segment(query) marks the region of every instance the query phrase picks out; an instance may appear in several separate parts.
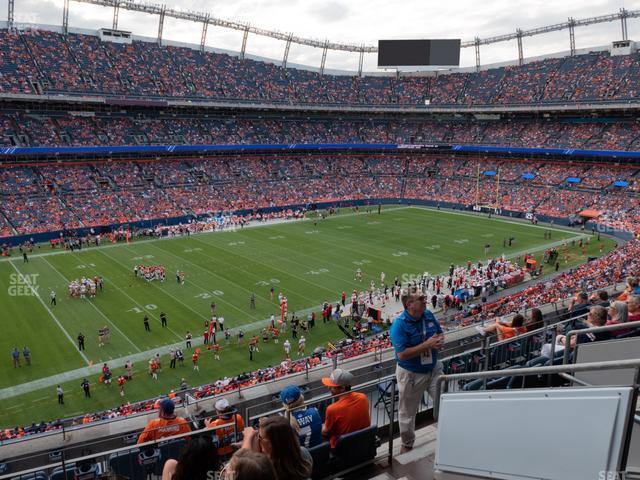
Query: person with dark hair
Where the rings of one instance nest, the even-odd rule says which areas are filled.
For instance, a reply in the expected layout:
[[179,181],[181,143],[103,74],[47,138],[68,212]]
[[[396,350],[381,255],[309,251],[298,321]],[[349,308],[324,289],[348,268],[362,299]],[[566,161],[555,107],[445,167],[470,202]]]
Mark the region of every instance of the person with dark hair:
[[220,467],[216,448],[213,443],[211,437],[207,436],[199,436],[189,441],[177,460],[173,459],[168,459],[164,465],[162,475],[162,480],[209,480],[214,478]]
[[274,467],[278,480],[303,480],[310,477],[312,470],[313,460],[306,448],[300,446],[297,435],[287,418],[279,415],[274,415],[260,418],[258,431],[249,427],[244,430],[244,437],[241,448],[263,453],[270,459]]
[[526,332],[527,330],[524,326],[524,317],[520,314],[516,314],[511,320],[511,322],[506,322],[502,319],[496,320],[493,324],[482,327],[477,325],[476,329],[482,336],[493,333],[497,333],[499,341],[505,340]]
[[137,442],[138,444],[159,439],[165,437],[191,432],[189,424],[185,419],[174,414],[175,406],[174,402],[169,398],[165,398],[159,404],[159,418],[150,421],[140,435]]
[[607,309],[610,305],[610,300],[608,292],[605,290],[600,290],[597,295],[594,299],[593,304],[602,306]]
[[566,315],[566,319],[573,319],[573,321],[566,324],[565,332],[574,329],[579,322],[576,318],[585,316],[589,311],[589,302],[588,295],[584,292],[577,292],[575,296],[571,301]]
[[525,321],[525,325],[527,332],[530,332],[542,328],[544,324],[543,318],[541,310],[537,308],[533,308],[531,311],[530,318]]
[[265,454],[246,449],[243,449],[236,452],[222,471],[219,478],[222,480],[278,480],[277,474],[271,461]]

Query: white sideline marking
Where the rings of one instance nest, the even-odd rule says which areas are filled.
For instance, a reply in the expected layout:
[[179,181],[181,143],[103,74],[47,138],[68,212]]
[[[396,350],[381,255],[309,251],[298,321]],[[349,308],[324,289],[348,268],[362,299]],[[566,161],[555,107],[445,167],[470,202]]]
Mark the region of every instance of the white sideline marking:
[[[139,352],[141,351],[129,338],[129,337],[122,332],[119,327],[108,318],[94,303],[89,300],[88,302],[108,323],[124,338]],[[42,260],[49,265],[55,272],[65,280],[65,282],[69,283],[69,280],[55,267],[45,258]]]
[[88,365],[91,364],[89,360],[83,352],[77,349],[76,343],[65,329],[59,320],[46,303],[42,299],[38,293],[33,287],[27,278],[15,265],[13,261],[9,261],[10,264],[14,269],[25,281],[34,295],[40,302],[73,346],[73,349],[79,353],[80,355]]

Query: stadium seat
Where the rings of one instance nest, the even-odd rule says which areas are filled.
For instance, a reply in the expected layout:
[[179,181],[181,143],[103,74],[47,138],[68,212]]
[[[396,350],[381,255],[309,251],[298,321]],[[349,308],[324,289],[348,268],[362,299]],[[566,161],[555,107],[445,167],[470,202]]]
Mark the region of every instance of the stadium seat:
[[309,449],[309,452],[313,459],[313,464],[312,479],[316,480],[324,478],[330,473],[329,467],[330,451],[330,446],[329,442],[324,442]]
[[373,425],[367,428],[341,436],[337,442],[333,454],[331,471],[335,473],[356,467],[362,465],[375,458],[376,452],[376,440],[377,426]]
[[98,463],[87,463],[82,465],[72,464],[66,465],[64,469],[60,466],[55,468],[51,474],[50,480],[91,480],[96,478],[101,474]]
[[109,466],[113,473],[131,479],[137,479],[142,478],[148,473],[153,473],[159,463],[161,464],[160,457],[160,449],[148,448],[142,451],[137,448],[128,451],[112,454],[109,458]]
[[178,439],[176,440],[172,440],[158,445],[159,456],[159,460],[155,466],[155,472],[157,475],[161,475],[164,464],[168,459],[175,459],[177,460],[180,455],[186,444],[186,439]]
[[34,473],[12,477],[11,480],[47,480],[50,478],[49,477],[46,472],[42,471],[39,471]]

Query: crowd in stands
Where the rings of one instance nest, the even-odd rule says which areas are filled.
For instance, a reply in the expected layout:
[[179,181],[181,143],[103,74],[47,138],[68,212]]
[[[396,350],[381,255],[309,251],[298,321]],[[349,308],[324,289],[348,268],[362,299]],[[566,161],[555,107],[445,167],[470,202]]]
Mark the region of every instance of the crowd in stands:
[[[513,161],[413,155],[405,154],[325,155],[233,156],[210,159],[104,162],[0,168],[0,232],[5,236],[90,227],[143,220],[207,214],[216,212],[353,199],[408,198],[469,205],[478,204],[495,206],[504,209],[565,218],[586,209],[597,210],[600,222],[619,229],[637,231],[640,208],[635,187],[639,170],[633,167],[567,164],[539,161]],[[618,179],[630,183],[630,188],[612,186]],[[565,181],[569,177],[581,178],[581,182],[572,184]],[[535,176],[532,180],[523,178],[523,171]]]
[[629,101],[637,99],[640,68],[640,54],[613,56],[607,51],[540,60],[518,66],[508,66],[468,73],[452,73],[418,76],[380,76],[330,75],[297,68],[284,68],[271,63],[182,47],[160,46],[154,41],[133,41],[131,45],[102,41],[97,36],[71,33],[66,35],[36,28],[26,28],[21,30],[0,30],[0,55],[1,61],[0,92],[41,94],[54,93],[211,99],[215,100],[313,104],[348,104],[425,106],[425,102],[435,105],[463,105],[514,104],[541,102]]
[[[633,240],[607,254],[600,258],[563,273],[551,280],[536,282],[520,292],[504,297],[483,307],[482,311],[465,319],[465,323],[470,323],[481,319],[488,320],[512,313],[573,297],[578,291],[594,292],[611,285],[622,282],[628,277],[635,277],[640,271],[640,240]],[[463,314],[459,314],[458,319],[462,321]]]
[[588,118],[543,120],[521,119],[498,121],[467,119],[436,119],[409,117],[402,119],[382,117],[373,118],[324,116],[316,118],[294,116],[263,116],[187,115],[183,113],[134,115],[118,112],[108,114],[96,113],[86,117],[73,114],[49,111],[37,112],[0,112],[0,146],[46,147],[147,145],[254,144],[396,143],[477,144],[490,146],[637,151],[640,147],[640,126],[633,120],[618,118],[601,119],[597,121]]

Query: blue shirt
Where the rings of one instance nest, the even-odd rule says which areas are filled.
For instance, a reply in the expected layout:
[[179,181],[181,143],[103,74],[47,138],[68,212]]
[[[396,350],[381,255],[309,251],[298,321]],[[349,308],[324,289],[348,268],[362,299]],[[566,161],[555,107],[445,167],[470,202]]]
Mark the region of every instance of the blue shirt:
[[299,433],[299,439],[300,445],[307,448],[311,448],[323,442],[321,433],[322,427],[322,421],[319,413],[317,409],[313,407],[307,407],[309,408],[296,410],[292,411],[291,414],[297,421],[300,428]]
[[394,347],[398,363],[402,368],[415,373],[428,373],[433,369],[437,362],[437,350],[433,349],[431,351],[432,360],[430,364],[423,365],[419,355],[407,360],[399,360],[398,354],[411,347],[415,347],[434,335],[442,332],[442,329],[432,312],[426,309],[421,319],[414,319],[406,310],[396,318],[391,327],[390,334],[391,341]]

